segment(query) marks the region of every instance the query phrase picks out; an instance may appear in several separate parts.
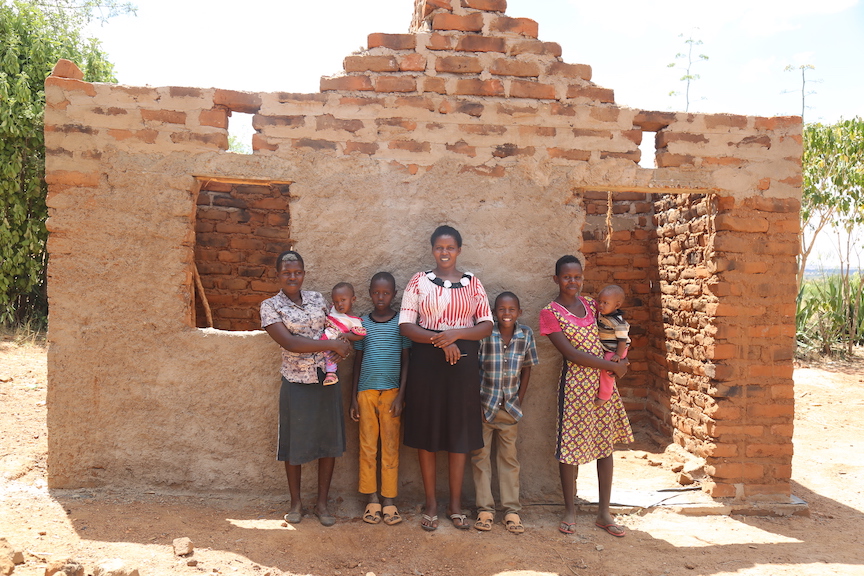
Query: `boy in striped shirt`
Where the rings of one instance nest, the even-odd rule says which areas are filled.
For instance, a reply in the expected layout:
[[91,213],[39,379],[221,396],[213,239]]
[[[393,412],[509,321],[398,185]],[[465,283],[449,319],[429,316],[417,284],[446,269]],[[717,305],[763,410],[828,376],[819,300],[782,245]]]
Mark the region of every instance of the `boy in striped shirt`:
[[[403,408],[405,383],[407,376],[409,340],[400,334],[398,314],[390,307],[397,291],[394,277],[389,272],[378,272],[371,279],[369,292],[374,310],[360,319],[366,332],[365,338],[354,342],[356,352],[353,375],[353,390],[350,417],[359,424],[359,491],[369,498],[363,517],[364,522],[372,524],[384,523],[390,525],[399,523],[402,519],[393,501],[397,495],[401,413]],[[381,493],[383,508],[378,496],[377,461],[379,435],[381,443]]]
[[484,531],[491,530],[495,508],[491,487],[491,453],[493,436],[497,446],[497,466],[501,503],[505,513],[503,523],[510,534],[520,534],[525,531],[519,515],[521,508],[519,500],[519,464],[516,452],[517,426],[522,416],[521,404],[527,390],[531,369],[538,361],[532,328],[517,322],[521,309],[518,297],[511,292],[503,292],[496,298],[493,311],[496,321],[491,335],[481,341],[479,355],[481,379],[481,401],[483,409],[483,433],[484,447],[473,452],[471,457],[478,515],[474,528]]

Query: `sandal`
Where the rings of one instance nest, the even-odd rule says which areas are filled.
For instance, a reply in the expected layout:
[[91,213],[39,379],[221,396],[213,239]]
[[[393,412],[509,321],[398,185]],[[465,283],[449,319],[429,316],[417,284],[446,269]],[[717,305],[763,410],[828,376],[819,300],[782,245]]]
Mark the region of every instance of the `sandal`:
[[438,527],[438,515],[430,516],[426,514],[422,514],[421,528],[427,531],[435,531]]
[[469,526],[466,515],[459,513],[453,513],[448,515],[452,522],[454,527],[461,530],[468,530]]
[[514,512],[506,514],[504,518],[503,523],[507,531],[513,534],[521,534],[525,532],[524,526],[521,521],[519,514]]
[[494,513],[487,511],[480,511],[476,520],[474,524],[474,528],[480,531],[490,531],[494,520]]
[[380,503],[369,502],[366,507],[362,518],[364,522],[371,524],[376,524],[380,523],[382,519],[381,512],[382,508]]
[[333,385],[339,382],[338,377],[336,373],[328,372],[322,384],[326,386],[329,385]]
[[609,534],[615,537],[620,538],[624,537],[626,534],[624,527],[615,523],[605,524],[599,521],[595,521],[595,526],[605,531]]
[[394,525],[400,523],[402,520],[397,508],[395,505],[389,505],[383,507],[383,520],[385,524],[390,525]]
[[570,523],[562,521],[559,525],[559,530],[561,533],[569,535],[575,533],[575,529],[576,523]]

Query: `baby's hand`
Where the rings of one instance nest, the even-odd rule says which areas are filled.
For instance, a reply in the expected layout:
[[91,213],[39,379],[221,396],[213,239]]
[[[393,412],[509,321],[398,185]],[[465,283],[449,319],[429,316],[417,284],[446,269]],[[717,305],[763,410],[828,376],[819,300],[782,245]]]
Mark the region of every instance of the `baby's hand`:
[[609,360],[617,362],[622,358],[617,354],[612,354],[614,355],[610,357]]
[[367,332],[365,328],[361,326],[362,327],[353,327],[351,328],[351,332],[359,336],[364,336],[368,333]]

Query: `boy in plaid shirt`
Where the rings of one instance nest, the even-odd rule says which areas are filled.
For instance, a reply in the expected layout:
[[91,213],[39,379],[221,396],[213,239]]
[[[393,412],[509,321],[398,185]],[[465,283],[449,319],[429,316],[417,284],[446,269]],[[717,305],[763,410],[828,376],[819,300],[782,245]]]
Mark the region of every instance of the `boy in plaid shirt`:
[[503,522],[507,530],[515,535],[525,532],[519,514],[521,507],[519,500],[519,464],[516,452],[517,425],[522,416],[521,404],[528,386],[532,366],[538,363],[533,333],[528,326],[516,323],[521,311],[518,297],[511,292],[503,292],[496,298],[493,311],[496,321],[491,335],[481,341],[479,355],[481,379],[481,400],[483,411],[483,433],[484,447],[472,452],[471,458],[478,516],[474,526],[479,531],[491,531],[495,507],[491,489],[491,452],[493,435],[496,439],[497,451],[497,466],[501,503],[505,513]]

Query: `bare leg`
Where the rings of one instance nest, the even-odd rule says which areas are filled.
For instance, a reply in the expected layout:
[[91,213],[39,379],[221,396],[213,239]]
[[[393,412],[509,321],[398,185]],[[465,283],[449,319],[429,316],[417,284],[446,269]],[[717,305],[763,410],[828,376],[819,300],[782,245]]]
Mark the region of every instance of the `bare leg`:
[[461,499],[461,493],[465,467],[467,460],[467,454],[461,453],[451,453],[448,453],[448,475],[450,495],[449,504],[449,514],[462,514]]
[[291,465],[286,461],[284,462],[291,500],[289,512],[297,512],[302,514],[301,489],[301,465]]
[[424,489],[425,499],[425,514],[431,517],[437,516],[436,483],[436,453],[428,451],[422,449],[418,449],[418,455]]
[[610,456],[603,458],[597,460],[598,489],[599,493],[599,503],[596,521],[604,525],[614,524],[615,522],[610,512],[610,504],[614,462],[612,454]]
[[573,524],[575,521],[575,482],[578,471],[578,466],[559,462],[559,472],[564,502],[565,510],[562,519],[562,523]]
[[329,490],[335,465],[335,457],[326,457],[318,459],[318,497],[316,505],[316,511],[322,515],[329,515],[327,504],[329,495]]

